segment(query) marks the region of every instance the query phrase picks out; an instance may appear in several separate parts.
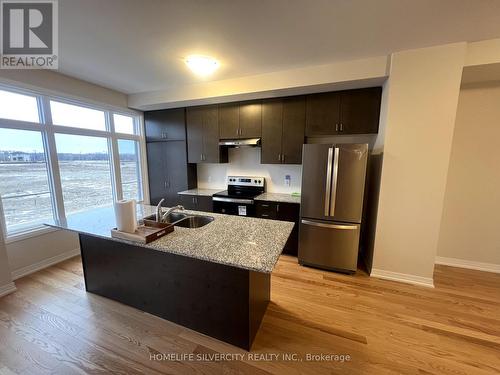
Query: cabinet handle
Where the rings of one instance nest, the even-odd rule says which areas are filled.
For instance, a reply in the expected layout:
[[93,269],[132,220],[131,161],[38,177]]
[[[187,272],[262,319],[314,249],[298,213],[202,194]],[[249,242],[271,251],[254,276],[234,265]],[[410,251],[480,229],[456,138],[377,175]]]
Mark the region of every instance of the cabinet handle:
[[203,161],[203,154],[200,154],[200,160]]
[[262,217],[269,217],[269,215],[265,214],[261,214]]
[[282,161],[284,164],[285,160],[285,154],[282,154]]
[[340,131],[343,131],[343,123],[340,123]]
[[279,153],[278,156],[278,161],[281,161],[281,153]]
[[195,204],[195,197],[192,197],[192,203]]
[[276,212],[279,212],[279,204],[277,204],[276,208]]
[[335,131],[338,132],[339,130],[339,125],[337,122],[335,125]]
[[164,181],[164,188],[167,189],[167,183],[168,182]]
[[267,204],[261,204],[262,207],[269,207],[269,205]]

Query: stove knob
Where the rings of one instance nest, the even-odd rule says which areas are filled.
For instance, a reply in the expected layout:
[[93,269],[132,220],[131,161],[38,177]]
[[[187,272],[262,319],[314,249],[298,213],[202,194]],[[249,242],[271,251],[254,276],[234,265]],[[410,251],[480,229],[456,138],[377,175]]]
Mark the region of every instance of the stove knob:
[[261,181],[261,180],[258,181],[260,185]]
[[254,183],[257,183],[257,180],[254,180]]

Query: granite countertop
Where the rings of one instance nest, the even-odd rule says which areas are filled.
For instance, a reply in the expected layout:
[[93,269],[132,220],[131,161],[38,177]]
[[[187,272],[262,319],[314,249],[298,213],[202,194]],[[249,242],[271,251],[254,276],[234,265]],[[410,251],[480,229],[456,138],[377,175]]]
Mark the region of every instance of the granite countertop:
[[[53,224],[49,225],[59,228],[104,238],[170,253],[196,258],[249,270],[267,273],[271,273],[279,257],[293,228],[294,223],[290,222],[227,215],[186,210],[184,212],[189,214],[209,216],[214,217],[214,221],[200,228],[189,228],[175,227],[175,231],[148,244],[143,244],[112,238],[110,230],[116,226],[113,206],[109,206],[73,214],[68,216],[65,223]],[[137,204],[137,218],[141,219],[155,213],[155,206]]]
[[277,193],[268,193],[266,192],[254,198],[254,200],[265,201],[279,202],[290,203],[295,203],[300,204],[301,202],[301,197],[299,196],[292,196],[291,194]]
[[178,194],[182,195],[186,195],[205,196],[212,196],[217,193],[222,191],[225,189],[210,189],[194,188],[196,189],[191,189],[179,192],[178,193]]

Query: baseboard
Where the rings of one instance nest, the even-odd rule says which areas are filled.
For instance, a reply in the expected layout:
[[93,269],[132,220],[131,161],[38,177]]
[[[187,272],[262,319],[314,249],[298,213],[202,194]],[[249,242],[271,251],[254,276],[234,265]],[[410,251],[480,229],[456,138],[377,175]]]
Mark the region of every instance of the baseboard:
[[13,281],[3,286],[0,286],[0,297],[2,297],[11,293],[15,292],[17,289]]
[[456,267],[476,270],[483,271],[487,272],[500,273],[500,264],[488,263],[479,262],[460,259],[455,258],[441,257],[437,256],[435,259],[435,264],[437,264]]
[[406,274],[389,271],[373,268],[372,269],[370,276],[388,280],[395,281],[417,285],[427,287],[434,288],[433,279],[409,274]]
[[50,258],[45,259],[39,262],[33,264],[13,271],[12,274],[12,279],[15,280],[33,273],[53,265],[61,262],[68,259],[80,254],[80,248],[74,249]]

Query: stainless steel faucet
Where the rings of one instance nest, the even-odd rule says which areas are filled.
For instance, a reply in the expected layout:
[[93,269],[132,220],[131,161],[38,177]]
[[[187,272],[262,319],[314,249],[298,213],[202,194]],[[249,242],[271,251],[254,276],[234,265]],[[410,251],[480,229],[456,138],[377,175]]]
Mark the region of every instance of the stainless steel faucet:
[[178,205],[170,208],[163,214],[162,213],[162,204],[165,200],[166,199],[161,199],[156,208],[156,221],[159,222],[164,222],[170,213],[176,210],[184,210],[184,208],[182,205]]
[[167,210],[163,215],[161,219],[162,223],[167,218],[169,214],[176,210],[184,210],[184,207],[182,205],[179,205],[172,207]]
[[162,206],[161,206],[165,199],[161,199],[156,208],[156,220],[157,222],[161,222],[162,220]]

